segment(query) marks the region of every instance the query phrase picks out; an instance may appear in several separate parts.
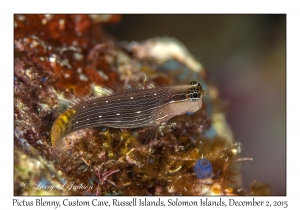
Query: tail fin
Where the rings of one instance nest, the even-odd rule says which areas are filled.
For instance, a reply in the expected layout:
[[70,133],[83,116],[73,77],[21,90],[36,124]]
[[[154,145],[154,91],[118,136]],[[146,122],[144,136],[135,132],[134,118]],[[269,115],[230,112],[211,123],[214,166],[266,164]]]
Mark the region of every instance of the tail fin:
[[73,124],[72,121],[76,112],[76,110],[74,109],[69,109],[58,117],[53,124],[51,131],[51,141],[53,149],[53,150],[52,154],[60,144],[60,140],[65,136],[72,131]]

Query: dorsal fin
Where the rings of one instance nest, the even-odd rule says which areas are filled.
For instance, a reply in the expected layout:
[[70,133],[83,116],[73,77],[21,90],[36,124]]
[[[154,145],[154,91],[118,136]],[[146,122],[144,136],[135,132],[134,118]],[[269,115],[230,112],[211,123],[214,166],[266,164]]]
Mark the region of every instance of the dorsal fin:
[[112,88],[106,85],[107,86],[100,86],[92,85],[92,96],[97,97],[103,97],[107,96],[114,95],[116,91],[114,91],[116,90]]
[[147,80],[146,76],[145,76],[143,81],[141,82],[135,78],[125,81],[121,84],[115,83],[114,88],[109,85],[100,85],[102,86],[92,84],[91,87],[90,93],[87,94],[87,96],[77,96],[70,92],[66,93],[60,92],[54,90],[58,98],[59,102],[59,112],[62,113],[66,111],[66,110],[75,106],[84,101],[86,101],[99,97],[104,97],[113,95],[118,94],[123,94],[129,92],[147,89],[159,88],[159,86],[153,82]]
[[124,86],[130,91],[148,89],[158,88],[161,86],[159,86],[153,82],[147,79],[146,75],[144,75],[144,77],[142,81],[137,80],[139,79],[134,78],[124,82]]

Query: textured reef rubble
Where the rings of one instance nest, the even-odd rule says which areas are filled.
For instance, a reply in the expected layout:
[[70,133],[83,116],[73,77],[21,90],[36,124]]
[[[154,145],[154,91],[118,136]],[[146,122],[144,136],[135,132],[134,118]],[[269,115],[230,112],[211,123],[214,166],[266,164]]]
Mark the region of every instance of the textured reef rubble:
[[[240,165],[245,158],[240,154],[241,144],[235,141],[225,118],[225,105],[219,97],[216,86],[208,82],[207,73],[200,63],[190,54],[183,44],[173,38],[153,38],[140,43],[136,42],[120,43],[103,31],[102,25],[116,23],[120,20],[120,15],[14,15],[14,22],[14,184],[14,195],[216,195],[271,195],[271,189],[269,185],[253,181],[248,192],[241,187]],[[65,137],[62,145],[65,152],[54,158],[51,156],[52,148],[50,140],[50,132],[52,124],[59,115],[59,103],[62,96],[67,97],[72,94],[83,98],[95,86],[120,84],[135,77],[141,79],[145,76],[159,86],[163,86],[188,83],[193,80],[198,81],[209,94],[204,97],[202,109],[193,114],[187,114],[171,118],[170,123],[176,123],[175,127],[165,129],[157,140],[148,145],[142,144],[147,132],[136,129],[116,129],[103,127],[95,129],[86,129],[75,132]],[[213,176],[197,179],[194,171],[195,162],[204,157],[212,164]],[[70,189],[73,182],[77,187]]]

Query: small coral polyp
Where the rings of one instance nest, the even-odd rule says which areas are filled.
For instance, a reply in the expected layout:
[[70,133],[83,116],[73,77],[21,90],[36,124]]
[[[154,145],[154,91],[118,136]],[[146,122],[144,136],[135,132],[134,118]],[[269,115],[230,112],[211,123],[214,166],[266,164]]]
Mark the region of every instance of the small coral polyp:
[[195,173],[197,178],[199,179],[203,179],[212,178],[213,174],[213,169],[211,163],[205,158],[201,158],[195,163],[194,170]]

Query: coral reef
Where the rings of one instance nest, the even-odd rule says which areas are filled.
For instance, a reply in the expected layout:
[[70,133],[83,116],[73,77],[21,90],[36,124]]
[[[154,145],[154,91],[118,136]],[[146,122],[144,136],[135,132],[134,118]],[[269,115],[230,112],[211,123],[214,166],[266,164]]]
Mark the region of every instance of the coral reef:
[[[156,38],[140,43],[134,42],[121,44],[102,30],[101,24],[116,23],[121,19],[119,15],[15,15],[14,20],[15,30],[14,107],[15,195],[188,195],[271,195],[270,186],[253,182],[250,193],[242,189],[240,173],[240,144],[234,141],[231,131],[225,119],[224,106],[219,98],[217,87],[207,82],[207,73],[200,63],[194,59],[183,45],[173,38]],[[63,138],[62,151],[55,157],[51,156],[52,148],[49,134],[52,124],[59,115],[59,103],[62,98],[72,95],[83,97],[89,94],[93,86],[109,85],[111,86],[128,81],[134,77],[142,79],[144,75],[160,86],[188,83],[193,80],[201,83],[204,89],[211,93],[203,98],[204,103],[201,109],[195,113],[178,116],[171,119],[168,127],[159,134],[157,140],[145,145],[142,140],[153,131],[149,129],[117,129],[105,127],[79,130]],[[194,172],[195,163],[202,158],[206,158],[212,166],[212,176],[198,179]]]

